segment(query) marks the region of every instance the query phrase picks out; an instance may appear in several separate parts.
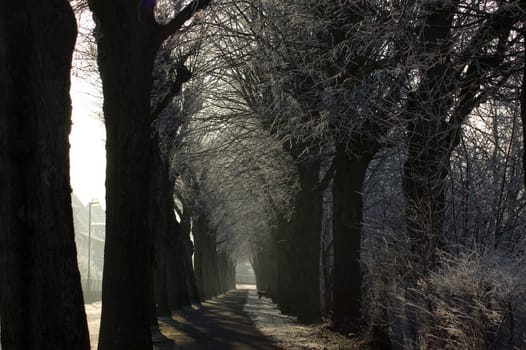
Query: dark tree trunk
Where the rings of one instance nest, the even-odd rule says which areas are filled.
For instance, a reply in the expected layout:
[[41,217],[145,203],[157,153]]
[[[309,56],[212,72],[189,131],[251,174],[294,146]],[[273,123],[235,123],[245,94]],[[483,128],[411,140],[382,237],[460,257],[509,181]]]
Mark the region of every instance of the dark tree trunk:
[[183,264],[185,279],[185,283],[187,287],[189,298],[191,303],[199,303],[201,299],[198,291],[192,258],[194,254],[194,245],[190,238],[190,220],[185,214],[182,219],[181,224],[181,235],[180,240],[182,245],[183,259]]
[[197,230],[197,234],[194,230],[194,237],[195,249],[196,251],[195,256],[197,260],[194,261],[195,265],[196,273],[196,277],[198,280],[197,286],[199,290],[199,294],[203,301],[210,299],[211,295],[208,278],[209,274],[208,272],[209,270],[207,265],[208,263],[207,259],[212,258],[207,255],[206,239],[203,237],[205,233],[199,231],[201,230]]
[[194,0],[179,12],[169,23],[161,25],[155,22],[154,13],[155,1],[125,1],[87,0],[95,16],[98,53],[98,63],[103,85],[104,103],[104,113],[107,133],[106,146],[107,150],[106,199],[107,208],[104,276],[102,296],[103,304],[99,343],[99,350],[120,349],[151,349],[151,333],[149,328],[152,302],[152,262],[153,240],[148,225],[148,195],[152,164],[150,96],[153,64],[157,50],[164,40],[176,32],[196,12],[206,7],[210,0]]
[[262,257],[262,252],[260,251],[255,253],[253,254],[255,254],[252,261],[251,260],[251,265],[253,269],[255,275],[256,285],[257,290],[265,290],[266,279],[265,276],[266,272],[264,269],[264,265]]
[[[178,310],[191,305],[192,302],[191,297],[191,288],[190,284],[193,276],[187,276],[188,273],[194,274],[192,270],[188,271],[186,264],[186,241],[187,237],[184,237],[180,226],[178,227],[176,236],[174,236],[173,243],[172,256],[170,256],[171,262],[171,268],[168,278],[170,282],[169,296],[170,300],[170,306],[172,310]],[[175,227],[176,223],[174,219],[173,223]]]
[[[103,303],[99,343],[99,349],[152,349],[150,329],[153,235],[149,232],[148,221],[149,186],[152,165],[152,151],[150,105],[151,76],[154,58],[157,48],[152,39],[155,27],[150,21],[138,21],[137,4],[133,2],[118,1],[110,2],[98,1],[91,5],[97,20],[97,42],[99,50],[98,62],[103,84],[105,121],[107,133],[106,212],[106,233],[104,275],[102,298]],[[118,13],[119,19],[113,17]]]
[[[184,208],[184,212],[178,212],[181,220],[179,224],[173,214],[169,223],[169,232],[171,232],[166,243],[167,247],[167,263],[166,280],[168,299],[170,310],[179,310],[194,303],[199,304],[201,300],[198,292],[192,259],[194,251],[194,247],[190,238],[192,209],[183,203]],[[173,200],[171,212],[175,210]],[[194,229],[199,229],[199,224]]]
[[[421,159],[422,149],[427,149],[428,156],[436,151],[429,150],[428,145],[425,146],[421,143],[430,143],[431,138],[418,137],[421,142],[417,142],[414,138],[411,144],[408,158],[404,165],[403,187],[406,204],[406,226],[408,237],[410,241],[410,248],[412,267],[421,273],[426,273],[436,265],[436,252],[442,232],[445,206],[445,180],[448,171],[447,164],[448,157],[443,154],[436,154],[436,159],[432,156]],[[434,149],[440,151],[441,146],[437,145]],[[421,144],[422,148],[416,147]]]
[[228,258],[224,252],[219,252],[218,255],[217,259],[218,275],[218,288],[219,294],[222,294],[227,291],[227,285],[226,281],[228,268],[227,266],[228,264]]
[[167,251],[167,258],[166,283],[168,302],[170,310],[178,310],[182,308],[182,304],[179,302],[180,288],[181,288],[180,283],[181,268],[179,265],[179,252],[177,240],[177,236],[173,236],[167,243],[168,244]]
[[278,305],[282,313],[287,314],[297,314],[294,301],[297,296],[292,278],[293,273],[292,266],[295,256],[290,248],[293,244],[289,231],[290,223],[278,217],[278,224],[275,238],[278,274],[278,288],[277,293]]
[[203,261],[203,249],[201,246],[201,240],[197,237],[200,235],[198,231],[199,231],[200,227],[197,223],[197,221],[194,216],[193,223],[192,233],[194,238],[194,271],[196,282],[196,287],[198,291],[200,301],[205,301],[207,297],[203,294],[204,292],[204,285],[203,278],[204,280],[203,266],[204,262]]
[[290,267],[290,276],[293,298],[292,308],[297,314],[299,321],[308,323],[317,321],[321,318],[320,307],[320,275],[319,271],[320,257],[320,241],[322,206],[322,195],[318,188],[320,165],[319,160],[312,160],[299,163],[299,176],[301,188],[296,199],[295,212],[291,220],[290,233],[292,240],[287,242],[290,253],[288,260]]
[[216,235],[214,231],[210,230],[206,219],[201,216],[194,221],[193,230],[195,249],[195,257],[194,261],[195,267],[195,275],[197,282],[197,287],[200,295],[203,301],[214,297],[220,294],[220,272],[218,262],[219,263],[216,240]]
[[333,302],[333,321],[339,327],[344,327],[346,331],[359,329],[363,324],[361,313],[361,298],[362,276],[360,260],[361,235],[363,216],[363,210],[362,189],[368,166],[373,157],[367,156],[360,158],[348,156],[344,145],[338,145],[336,149],[336,158],[335,175],[333,181],[333,216],[334,250]]
[[424,68],[419,88],[409,95],[407,101],[407,132],[408,154],[404,167],[403,178],[403,187],[406,206],[407,233],[412,260],[414,273],[426,273],[436,262],[435,252],[442,229],[444,210],[444,180],[447,174],[449,155],[452,151],[448,134],[448,124],[444,121],[451,106],[450,91],[450,81],[442,78],[453,74],[448,59],[449,40],[451,33],[451,25],[458,2],[453,2],[447,5],[431,4],[426,7],[427,12],[421,37],[422,45],[421,59],[425,62],[429,57],[444,58],[438,63]]
[[235,282],[233,287],[232,284],[232,272],[231,274],[233,264],[231,260],[229,255],[225,252],[218,252],[218,268],[219,290],[219,294],[223,294],[232,289],[235,289]]
[[[154,140],[153,144],[154,166],[154,175],[151,180],[150,199],[150,208],[149,215],[151,231],[155,236],[155,248],[153,276],[153,281],[156,310],[156,316],[171,316],[171,312],[169,302],[167,280],[167,263],[171,238],[176,235],[176,227],[171,223],[175,219],[174,214],[172,190],[173,183],[170,181],[167,161],[162,159],[158,145],[158,140]],[[158,324],[155,317],[154,325]]]
[[402,182],[405,201],[406,227],[409,257],[406,262],[408,271],[403,282],[405,290],[407,327],[404,336],[409,343],[416,344],[419,325],[421,312],[418,308],[419,296],[414,292],[418,278],[425,276],[436,264],[436,251],[441,234],[444,214],[443,207],[444,179],[447,174],[449,142],[447,135],[448,125],[444,119],[450,106],[451,99],[448,99],[451,81],[442,77],[451,77],[453,73],[448,63],[448,46],[454,12],[458,2],[452,2],[445,5],[431,4],[426,7],[428,12],[424,19],[421,39],[422,52],[418,52],[423,62],[434,56],[439,63],[426,66],[422,73],[421,81],[417,89],[409,94],[406,104],[407,114],[406,132],[408,153],[403,169]]
[[[156,266],[154,273],[154,286],[156,310],[156,317],[167,317],[171,316],[171,309],[170,305],[169,300],[168,277],[167,279],[168,272],[167,261],[166,262],[167,256],[164,257],[165,261],[164,264]],[[154,325],[157,324],[155,321]]]
[[[526,55],[523,59],[523,71],[521,91],[521,114],[523,145],[523,181],[526,189]],[[523,41],[523,46],[526,53],[526,20],[523,25],[523,35],[525,39]]]
[[229,262],[228,279],[227,290],[231,290],[236,289],[236,269],[237,261],[231,257],[229,257]]
[[[267,261],[266,266],[268,283],[267,290],[267,296],[271,298],[277,304],[279,300],[279,279],[278,258],[276,248],[276,243],[274,237],[271,238],[268,243],[267,254]],[[275,230],[274,228],[271,234],[273,236],[275,235]]]
[[48,1],[3,1],[0,5],[0,240],[0,296],[2,347],[6,349],[90,349],[89,340],[75,246],[69,180],[69,141],[71,105],[69,96],[71,59],[76,35],[75,18],[67,1],[52,0]]
[[206,220],[200,216],[194,221],[193,230],[195,249],[195,257],[194,261],[195,267],[195,276],[197,281],[197,285],[202,301],[210,299],[218,294],[217,287],[217,283],[218,279],[217,274],[217,260],[215,242],[215,234],[213,234],[209,231]]
[[258,252],[256,252],[252,262],[252,266],[255,274],[256,280],[256,285],[258,290],[262,290],[266,292],[266,296],[272,297],[275,294],[271,291],[273,290],[272,283],[273,285],[272,264],[273,266],[272,257],[271,246],[269,245],[273,242],[268,241]]

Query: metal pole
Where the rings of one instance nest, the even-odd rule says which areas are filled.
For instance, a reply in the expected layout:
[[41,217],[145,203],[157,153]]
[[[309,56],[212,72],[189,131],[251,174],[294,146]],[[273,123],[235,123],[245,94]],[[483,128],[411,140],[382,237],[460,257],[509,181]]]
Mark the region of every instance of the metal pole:
[[91,209],[93,202],[90,202],[88,205],[88,255],[88,259],[87,280],[87,289],[88,295],[91,291],[90,274],[91,251]]

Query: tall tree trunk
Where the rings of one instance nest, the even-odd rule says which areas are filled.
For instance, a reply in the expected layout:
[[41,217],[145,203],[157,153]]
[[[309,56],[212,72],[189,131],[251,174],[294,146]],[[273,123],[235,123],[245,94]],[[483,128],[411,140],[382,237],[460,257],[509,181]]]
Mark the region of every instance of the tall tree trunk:
[[[278,258],[276,248],[276,244],[275,240],[271,237],[269,244],[268,251],[269,256],[268,257],[268,272],[269,278],[268,295],[276,304],[279,297],[278,290],[279,292],[279,280],[278,273],[279,275],[278,262]],[[275,234],[273,232],[271,235]],[[275,231],[274,229],[271,230]]]
[[280,233],[284,231],[285,220],[278,215],[277,220],[275,228],[271,230],[271,241],[273,252],[273,259],[274,257],[273,266],[273,273],[274,285],[273,289],[272,294],[273,301],[277,304],[282,312],[285,296],[285,289],[283,283],[286,279],[286,270],[284,264],[284,257],[282,253],[283,249],[280,240]]
[[[155,248],[153,272],[153,283],[155,294],[156,316],[171,316],[171,312],[168,299],[167,272],[167,257],[169,250],[171,237],[176,235],[176,226],[172,225],[172,220],[175,220],[173,208],[172,184],[169,178],[168,165],[166,160],[162,159],[158,145],[158,141],[156,137],[153,142],[154,174],[151,180],[150,197],[150,206],[149,215],[151,231],[154,235],[155,241]],[[156,318],[153,324],[157,325]]]
[[185,213],[181,220],[181,233],[180,240],[182,245],[183,259],[183,265],[185,278],[185,282],[190,300],[191,303],[199,303],[201,299],[200,298],[197,286],[192,257],[194,254],[194,245],[190,238],[190,221],[186,213],[189,209],[185,209]]
[[[520,101],[521,105],[521,114],[523,145],[523,181],[526,189],[526,55],[523,59],[523,65],[521,93],[521,97]],[[526,20],[523,24],[523,46],[526,53]]]
[[333,181],[333,221],[334,243],[334,266],[333,289],[333,320],[338,327],[344,327],[346,331],[359,329],[363,324],[361,313],[362,274],[360,260],[361,236],[363,216],[363,208],[362,191],[367,169],[372,158],[371,156],[365,156],[361,158],[348,156],[344,145],[339,144],[336,149],[336,160],[335,175]]
[[178,31],[185,22],[196,12],[206,7],[211,0],[195,0],[187,4],[172,20],[165,24],[157,24],[153,13],[157,1],[87,0],[95,16],[98,53],[98,63],[103,85],[104,103],[104,112],[107,134],[106,200],[107,208],[104,276],[102,297],[103,303],[99,343],[99,350],[120,349],[151,349],[151,334],[149,326],[149,316],[151,312],[152,253],[153,249],[152,235],[148,231],[148,195],[151,172],[151,132],[150,95],[154,57],[160,45],[171,35]]
[[403,187],[406,204],[407,235],[409,242],[409,249],[412,254],[414,273],[426,273],[436,262],[435,252],[442,229],[444,181],[447,174],[449,156],[452,150],[448,132],[450,127],[444,119],[451,106],[450,92],[451,82],[443,77],[453,74],[449,63],[449,39],[451,34],[452,24],[458,1],[454,1],[445,5],[439,4],[431,4],[424,6],[427,12],[424,22],[421,37],[422,52],[418,53],[422,62],[436,61],[432,64],[427,63],[422,72],[421,81],[417,90],[410,93],[407,99],[407,132],[408,154],[404,167],[403,178]]
[[284,220],[279,220],[276,238],[277,263],[278,267],[278,305],[282,313],[287,314],[297,314],[294,301],[297,296],[294,288],[292,263],[293,264],[296,257],[291,247],[293,246],[292,237],[289,230],[290,224]]
[[[444,154],[436,154],[436,158],[431,156],[421,159],[420,155],[423,149],[428,149],[428,154],[435,152],[429,150],[428,146],[416,147],[416,145],[429,142],[430,138],[422,138],[420,143],[413,141],[410,147],[414,151],[409,151],[408,159],[404,165],[403,184],[404,195],[406,203],[406,228],[410,243],[410,251],[412,258],[413,268],[421,273],[426,273],[436,265],[436,252],[442,232],[445,206],[445,181],[448,171]],[[435,149],[439,152],[441,147],[437,145]]]
[[454,15],[459,1],[453,1],[446,4],[432,3],[424,6],[426,13],[423,22],[419,58],[424,63],[418,88],[409,93],[406,104],[407,114],[406,134],[407,140],[407,157],[403,167],[402,183],[405,201],[406,229],[409,257],[406,261],[408,271],[403,281],[405,290],[407,326],[404,342],[410,346],[416,346],[418,339],[417,335],[422,313],[418,308],[419,296],[414,292],[418,279],[427,275],[437,262],[436,252],[442,231],[444,212],[444,180],[446,176],[450,152],[449,127],[445,119],[453,101],[450,97],[451,82],[448,78],[454,75],[449,64],[450,37]]
[[[191,285],[190,287],[191,279],[187,274],[192,273],[193,275],[193,270],[189,271],[187,270],[186,261],[186,246],[185,237],[181,234],[183,233],[179,225],[176,235],[173,238],[174,249],[172,251],[170,273],[168,277],[170,284],[169,297],[170,295],[170,305],[172,310],[178,310],[191,305],[192,301],[191,296]],[[173,221],[173,226],[176,226],[175,217]]]
[[[155,27],[150,21],[138,21],[137,6],[135,2],[116,1],[112,2],[98,2],[93,8],[97,21],[97,42],[99,50],[98,62],[103,84],[104,102],[104,112],[107,134],[106,203],[107,207],[104,276],[102,296],[103,303],[99,343],[99,350],[132,348],[137,349],[151,349],[150,315],[151,311],[150,299],[153,240],[148,225],[149,181],[151,177],[152,153],[150,106],[151,75],[154,57],[157,49],[152,40]],[[113,17],[115,13],[120,13],[118,21]]]
[[322,210],[322,194],[318,188],[320,165],[319,159],[309,160],[299,164],[299,176],[301,189],[296,198],[295,212],[292,219],[291,234],[293,239],[289,244],[289,248],[292,254],[290,259],[292,273],[290,277],[295,290],[294,307],[300,322],[316,322],[321,318],[320,291],[320,275],[319,271],[321,222]]
[[206,228],[206,225],[203,218],[199,217],[194,217],[192,231],[194,238],[194,245],[195,249],[194,260],[194,266],[196,282],[196,285],[199,292],[200,300],[204,301],[210,298],[209,281],[207,280],[208,276],[207,258],[212,258],[207,256]]
[[71,103],[69,95],[71,59],[76,35],[75,19],[68,2],[61,0],[1,2],[0,7],[0,256],[0,298],[2,345],[4,349],[89,349],[89,340],[75,246],[69,180],[69,142]]
[[260,290],[265,291],[267,296],[271,296],[275,293],[272,292],[273,288],[273,271],[272,248],[271,246],[273,242],[269,241],[264,243],[259,251],[255,252],[252,262],[252,266],[255,274],[256,280],[257,289]]

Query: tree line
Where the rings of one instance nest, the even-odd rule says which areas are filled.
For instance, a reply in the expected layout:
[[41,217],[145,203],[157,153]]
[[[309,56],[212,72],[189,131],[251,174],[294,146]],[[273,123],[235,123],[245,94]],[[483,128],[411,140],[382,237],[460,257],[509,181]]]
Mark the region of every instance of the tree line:
[[[235,257],[249,257],[255,270],[258,288],[264,289],[284,313],[296,315],[301,322],[315,322],[328,315],[336,331],[363,335],[372,348],[481,348],[524,345],[524,268],[520,262],[525,249],[524,176],[525,165],[524,36],[526,2],[481,0],[428,1],[382,0],[337,2],[323,1],[222,1],[92,1],[87,1],[95,19],[96,59],[102,82],[107,143],[107,222],[100,349],[151,349],[151,328],[159,315],[233,288]],[[67,150],[70,120],[69,77],[75,32],[73,14],[67,2],[54,0],[54,6],[3,3],[0,18],[0,73],[3,82],[1,99],[2,215],[2,281],[1,294],[2,344],[7,348],[46,348],[47,340],[60,349],[87,348],[88,343],[72,229]],[[20,314],[32,316],[30,337]],[[40,319],[55,320],[42,329]]]

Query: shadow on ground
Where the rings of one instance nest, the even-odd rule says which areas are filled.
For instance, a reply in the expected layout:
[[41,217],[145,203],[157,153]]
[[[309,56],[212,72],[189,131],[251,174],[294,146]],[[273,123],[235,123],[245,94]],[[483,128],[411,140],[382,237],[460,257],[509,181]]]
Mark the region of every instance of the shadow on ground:
[[160,319],[161,332],[167,337],[174,340],[181,350],[208,349],[214,350],[241,349],[278,349],[272,342],[257,330],[247,314],[242,310],[247,299],[248,291],[244,289],[232,291],[218,298],[204,303],[200,306],[173,314],[172,318],[166,318]]

